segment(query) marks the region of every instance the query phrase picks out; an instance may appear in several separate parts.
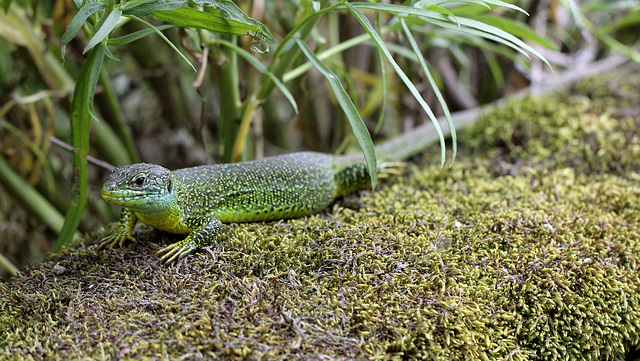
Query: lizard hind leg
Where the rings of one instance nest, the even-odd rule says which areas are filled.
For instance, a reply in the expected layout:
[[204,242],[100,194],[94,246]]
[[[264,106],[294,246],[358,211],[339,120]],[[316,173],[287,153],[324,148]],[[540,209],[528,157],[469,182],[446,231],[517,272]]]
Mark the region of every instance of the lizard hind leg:
[[[335,182],[337,186],[337,196],[345,195],[366,187],[370,181],[369,174],[366,165],[362,162],[358,162],[340,167],[335,175]],[[384,161],[379,163],[378,164],[378,178],[383,180],[395,176],[402,175],[407,163],[400,162],[388,162]]]
[[220,220],[212,216],[203,216],[205,217],[192,218],[185,221],[185,225],[189,228],[194,230],[186,238],[182,240],[169,245],[158,251],[161,261],[168,263],[172,262],[178,258],[189,254],[198,249],[209,245],[213,243],[221,236],[223,229],[223,225]]

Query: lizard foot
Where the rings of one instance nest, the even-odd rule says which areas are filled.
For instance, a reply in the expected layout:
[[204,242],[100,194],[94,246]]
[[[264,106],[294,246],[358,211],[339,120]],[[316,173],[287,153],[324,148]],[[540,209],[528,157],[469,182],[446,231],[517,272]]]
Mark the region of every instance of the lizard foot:
[[124,243],[128,240],[135,241],[135,239],[131,234],[119,229],[111,234],[103,238],[103,239],[99,246],[99,249],[110,248],[114,248],[116,245],[122,247]]
[[402,162],[381,162],[378,166],[378,179],[387,179],[393,176],[398,176],[402,175],[404,170],[406,167],[406,163]]
[[184,240],[171,244],[163,248],[157,252],[160,256],[161,261],[168,263],[172,262],[176,259],[191,253],[199,248],[196,243],[189,239],[184,239]]

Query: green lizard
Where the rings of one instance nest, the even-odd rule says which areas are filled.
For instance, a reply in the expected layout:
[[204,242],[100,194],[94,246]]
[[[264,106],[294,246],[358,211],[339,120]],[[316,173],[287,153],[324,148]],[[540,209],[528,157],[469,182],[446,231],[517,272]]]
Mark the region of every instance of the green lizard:
[[[237,222],[265,221],[306,216],[322,211],[337,197],[350,193],[365,187],[371,181],[362,155],[350,155],[336,156],[321,153],[301,152],[246,162],[193,167],[171,171],[156,164],[140,163],[115,168],[103,186],[101,192],[103,198],[109,203],[123,207],[118,228],[101,242],[101,247],[114,247],[134,238],[132,232],[137,221],[167,232],[188,235],[185,239],[165,247],[158,252],[163,261],[170,262],[216,241],[222,235],[223,223]],[[430,124],[415,132],[406,134],[375,148],[378,156],[386,161],[400,161],[418,153],[438,137]]]

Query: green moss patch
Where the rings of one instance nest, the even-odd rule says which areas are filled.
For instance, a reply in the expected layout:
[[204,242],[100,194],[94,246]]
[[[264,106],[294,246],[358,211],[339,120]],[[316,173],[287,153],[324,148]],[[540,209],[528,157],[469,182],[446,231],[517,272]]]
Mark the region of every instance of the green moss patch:
[[[375,193],[367,191],[338,200],[327,212],[306,218],[276,222],[229,225],[227,239],[169,266],[160,263],[154,251],[181,238],[141,229],[136,242],[121,249],[97,250],[97,236],[84,246],[27,269],[24,276],[0,285],[0,357],[5,358],[111,359],[116,358],[171,359],[227,358],[234,359],[381,359],[512,360],[619,359],[638,349],[640,325],[640,225],[639,148],[637,105],[630,99],[605,99],[585,81],[570,95],[512,101],[492,112],[462,136],[462,154],[452,168],[439,168],[435,156],[409,166],[405,176],[382,185]],[[633,89],[633,76],[625,76],[631,83],[614,89]]]

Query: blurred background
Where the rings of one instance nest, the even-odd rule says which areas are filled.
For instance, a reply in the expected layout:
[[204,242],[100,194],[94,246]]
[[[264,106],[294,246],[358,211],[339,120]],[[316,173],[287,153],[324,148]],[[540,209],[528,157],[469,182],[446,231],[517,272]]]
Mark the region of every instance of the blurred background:
[[[283,59],[291,53],[275,51],[284,39],[308,20],[306,41],[340,79],[375,140],[389,138],[430,120],[392,69],[380,61],[379,52],[356,17],[341,8],[315,17],[312,13],[335,2],[255,0],[235,2],[250,17],[264,24],[276,40],[272,45],[250,36],[221,35],[212,32],[169,28],[162,31],[196,68],[197,72],[161,37],[153,34],[128,44],[108,47],[115,59],[105,58],[95,93],[94,110],[99,121],[92,120],[88,169],[88,201],[79,230],[83,233],[94,233],[117,219],[120,210],[102,201],[99,190],[111,166],[143,161],[174,168],[252,158],[308,149],[332,153],[360,151],[348,121],[323,76],[302,56]],[[71,198],[75,182],[69,120],[73,91],[87,53],[82,52],[91,36],[81,29],[63,50],[61,38],[79,9],[73,0],[3,1],[0,19],[0,279],[8,277],[13,267],[20,268],[51,253]],[[556,73],[585,67],[617,51],[639,62],[640,4],[636,1],[571,1],[536,0],[516,2],[528,15],[495,1],[423,2],[414,5],[437,10],[451,18],[469,19],[500,28],[527,43],[549,61]],[[486,104],[528,86],[543,85],[551,70],[538,56],[530,59],[486,35],[426,22],[408,21],[411,32],[451,112]],[[396,15],[385,12],[364,11],[373,24],[378,25],[389,51],[437,116],[444,112],[435,92],[411,50],[410,40],[401,32]],[[282,67],[278,75],[295,100],[297,112],[287,95],[277,88],[264,89],[265,74],[240,55],[236,48],[243,49],[265,66]],[[146,28],[140,23],[122,18],[112,37],[132,34]],[[241,117],[248,104],[255,106],[249,129],[241,129]],[[157,25],[163,23],[152,17],[147,19]]]

